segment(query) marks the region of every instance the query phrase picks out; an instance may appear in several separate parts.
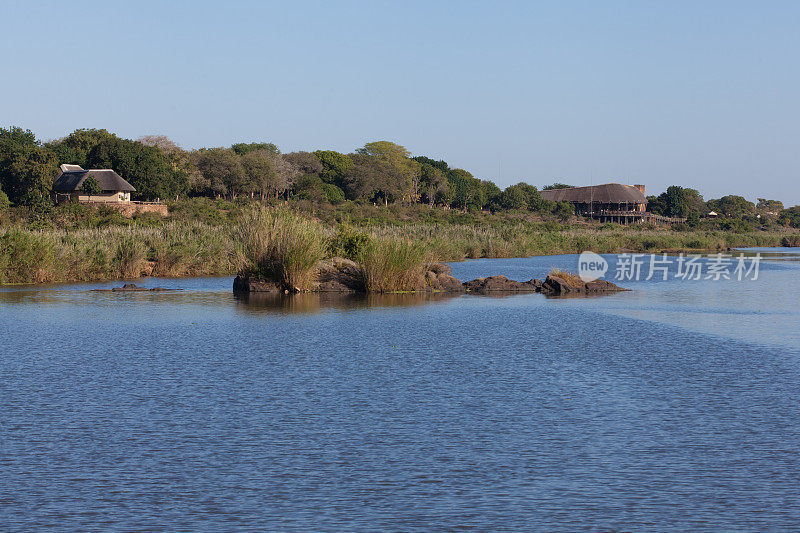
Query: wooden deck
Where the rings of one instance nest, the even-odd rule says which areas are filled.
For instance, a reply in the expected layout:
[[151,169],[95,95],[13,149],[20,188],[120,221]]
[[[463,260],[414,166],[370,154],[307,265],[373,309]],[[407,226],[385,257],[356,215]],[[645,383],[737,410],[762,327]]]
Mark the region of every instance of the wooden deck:
[[611,222],[625,225],[639,223],[670,224],[685,222],[686,218],[679,218],[667,217],[648,212],[634,211],[620,211],[603,210],[591,212],[582,213],[582,215],[592,218],[601,222]]

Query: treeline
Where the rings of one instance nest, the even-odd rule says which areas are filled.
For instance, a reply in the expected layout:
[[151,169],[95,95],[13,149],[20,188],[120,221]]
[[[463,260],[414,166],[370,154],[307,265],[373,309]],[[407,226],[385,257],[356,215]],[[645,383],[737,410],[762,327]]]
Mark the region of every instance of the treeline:
[[755,203],[736,195],[729,195],[716,199],[705,201],[702,195],[695,189],[678,186],[669,186],[665,192],[657,196],[648,196],[648,211],[665,216],[686,218],[689,226],[698,226],[702,217],[715,216],[719,218],[718,224],[723,229],[736,229],[777,224],[792,227],[800,227],[800,205],[786,209],[781,201],[761,198]]
[[349,154],[329,150],[283,153],[273,143],[239,143],[226,148],[203,148],[187,152],[165,136],[148,136],[135,140],[121,138],[103,129],[80,129],[61,139],[42,144],[31,131],[14,127],[0,130],[0,186],[11,204],[28,205],[47,199],[60,163],[78,164],[84,168],[112,168],[135,187],[137,198],[147,200],[202,196],[233,200],[243,196],[255,198],[292,198],[337,204],[349,200],[387,205],[397,203],[422,203],[464,210],[524,210],[568,216],[574,211],[567,202],[559,204],[542,199],[536,187],[523,183],[501,189],[491,181],[478,179],[466,170],[450,167],[447,162],[422,156],[413,157],[403,146],[387,141],[371,142]]
[[[143,200],[172,200],[186,197],[282,199],[306,200],[337,205],[349,200],[379,205],[420,203],[467,211],[523,211],[569,218],[575,210],[568,202],[555,203],[543,199],[536,187],[523,182],[502,189],[491,181],[477,178],[467,171],[425,156],[412,156],[404,147],[389,141],[371,142],[349,154],[329,150],[283,153],[273,143],[240,143],[224,148],[204,148],[186,151],[165,136],[145,136],[136,140],[124,139],[103,129],[80,129],[61,139],[41,143],[30,130],[13,127],[6,129],[0,128],[0,206],[46,203],[60,163],[78,164],[85,168],[112,168],[136,188],[136,198]],[[722,229],[736,229],[773,224],[800,227],[800,207],[785,209],[779,200],[759,199],[757,205],[740,196],[728,196],[706,201],[696,189],[673,186],[660,195],[649,197],[648,211],[666,216],[686,218],[688,225],[694,227],[711,211],[718,213]],[[570,186],[555,182],[544,189]]]

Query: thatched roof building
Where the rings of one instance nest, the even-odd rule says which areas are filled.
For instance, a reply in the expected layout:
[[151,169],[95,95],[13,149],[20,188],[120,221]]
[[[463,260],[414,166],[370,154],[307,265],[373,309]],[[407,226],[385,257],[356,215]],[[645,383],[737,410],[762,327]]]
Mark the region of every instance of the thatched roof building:
[[543,199],[554,201],[567,201],[574,204],[578,213],[587,213],[605,211],[633,211],[642,212],[646,211],[647,200],[644,193],[644,185],[625,185],[616,183],[591,186],[544,190],[539,192]]
[[[78,165],[62,164],[60,168],[61,172],[53,184],[53,192],[57,202],[72,200],[84,202],[130,202],[130,193],[137,190],[112,169],[96,169],[86,170]],[[96,181],[102,191],[100,194],[89,194],[81,190],[84,182],[91,176]]]

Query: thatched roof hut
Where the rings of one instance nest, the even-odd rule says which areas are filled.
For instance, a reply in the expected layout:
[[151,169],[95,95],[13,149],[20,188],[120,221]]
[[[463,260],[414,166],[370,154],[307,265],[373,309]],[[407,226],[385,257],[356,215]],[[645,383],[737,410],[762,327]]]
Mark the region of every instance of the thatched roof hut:
[[603,204],[647,204],[643,185],[630,186],[617,183],[599,185],[545,190],[540,191],[540,195],[546,200],[559,201],[567,201],[576,204],[588,204],[592,203]]
[[110,169],[99,169],[85,170],[78,165],[71,165],[63,164],[61,167],[61,173],[56,179],[53,185],[53,190],[57,192],[72,192],[80,190],[83,183],[90,175],[94,178],[103,191],[114,192],[134,192],[137,190],[114,171]]
[[[130,193],[137,190],[112,169],[96,169],[86,170],[78,165],[61,164],[60,168],[61,172],[53,184],[53,191],[56,201],[73,200],[84,202],[130,202]],[[91,176],[96,181],[103,193],[89,195],[81,190],[83,183]]]

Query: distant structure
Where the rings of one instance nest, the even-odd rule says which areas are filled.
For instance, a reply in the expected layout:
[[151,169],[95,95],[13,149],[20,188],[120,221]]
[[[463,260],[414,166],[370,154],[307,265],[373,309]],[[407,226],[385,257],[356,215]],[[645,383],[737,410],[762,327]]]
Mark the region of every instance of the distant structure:
[[576,214],[585,216],[605,222],[614,222],[622,224],[641,222],[676,222],[680,220],[648,213],[644,185],[625,185],[617,183],[609,183],[600,185],[544,190],[540,191],[541,198],[557,202],[564,201],[570,202],[575,208]]
[[[56,203],[71,201],[86,203],[93,202],[111,204],[117,204],[130,203],[130,193],[135,192],[135,188],[111,169],[97,169],[85,170],[80,165],[63,164],[59,166],[61,172],[53,184],[53,196]],[[94,178],[102,192],[90,194],[81,189],[85,181],[90,176]]]

